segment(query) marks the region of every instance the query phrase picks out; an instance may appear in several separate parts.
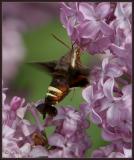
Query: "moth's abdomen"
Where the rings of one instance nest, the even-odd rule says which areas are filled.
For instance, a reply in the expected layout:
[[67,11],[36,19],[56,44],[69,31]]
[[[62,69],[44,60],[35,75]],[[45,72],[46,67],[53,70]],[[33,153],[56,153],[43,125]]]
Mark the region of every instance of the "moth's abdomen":
[[58,103],[64,98],[67,93],[68,95],[69,90],[68,86],[64,85],[65,86],[61,86],[55,87],[57,86],[51,86],[51,84],[48,88],[48,90],[46,94],[45,101],[45,103],[48,103],[54,105]]

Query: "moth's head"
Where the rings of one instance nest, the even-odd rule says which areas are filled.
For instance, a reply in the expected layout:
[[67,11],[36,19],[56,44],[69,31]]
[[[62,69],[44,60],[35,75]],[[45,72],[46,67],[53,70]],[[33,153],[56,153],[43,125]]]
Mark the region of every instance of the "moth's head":
[[81,49],[79,47],[75,47],[77,48],[74,48],[74,52],[75,52],[77,57],[80,57]]
[[74,67],[77,62],[80,62],[80,59],[81,55],[80,57],[81,51],[80,47],[76,46],[78,47],[74,47],[72,53],[72,58],[71,56],[72,60],[72,66]]
[[73,53],[77,56],[75,57],[80,57],[80,54],[82,50],[81,49],[78,45],[77,46],[75,41],[72,45],[72,49]]

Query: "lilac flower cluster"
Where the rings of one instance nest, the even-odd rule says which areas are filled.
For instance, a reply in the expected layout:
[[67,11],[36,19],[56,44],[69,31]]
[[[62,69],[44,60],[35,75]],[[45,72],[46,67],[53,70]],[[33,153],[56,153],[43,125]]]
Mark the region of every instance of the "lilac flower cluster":
[[25,158],[39,156],[44,156],[46,155],[46,151],[44,147],[40,146],[33,146],[32,135],[34,132],[38,132],[40,131],[38,126],[41,126],[38,124],[39,125],[34,125],[30,123],[27,119],[24,118],[25,114],[30,106],[28,105],[24,105],[25,101],[25,99],[18,97],[17,96],[13,97],[10,103],[11,104],[8,104],[4,101],[6,101],[6,95],[3,91],[2,96],[3,103],[2,110],[2,157],[7,158]]
[[91,54],[104,54],[101,66],[94,66],[90,74],[90,85],[84,89],[82,93],[83,97],[87,103],[80,106],[81,112],[83,112],[85,116],[89,117],[93,123],[97,124],[98,126],[102,128],[102,137],[106,140],[112,142],[110,146],[103,147],[98,150],[93,152],[93,157],[131,157],[131,155],[127,152],[131,150],[132,136],[132,86],[131,82],[132,66],[132,33],[131,29],[132,7],[132,3],[123,2],[115,3],[106,2],[96,3],[79,3],[62,3],[61,8],[61,21],[72,41],[73,41],[84,50],[89,52]]
[[55,158],[53,157],[62,158],[77,158],[84,157],[85,153],[85,152],[91,145],[90,140],[86,133],[86,129],[89,128],[89,124],[83,115],[83,114],[70,107],[60,107],[62,108],[58,109],[58,115],[54,118],[48,117],[46,120],[45,126],[49,125],[53,125],[55,126],[55,130],[53,134],[49,137],[48,141],[51,146],[55,146],[55,149],[51,151],[50,150],[49,158]]
[[[12,98],[11,102],[9,104],[5,103],[6,99],[5,89],[3,89],[2,97],[3,101],[2,114],[2,156],[5,158],[25,158],[32,157],[30,158],[41,157],[46,157],[50,158],[57,157],[71,157],[69,158],[78,157],[84,157],[85,152],[90,146],[90,140],[86,134],[86,130],[89,126],[89,125],[85,118],[82,114],[75,110],[70,107],[66,107],[58,110],[58,115],[54,118],[48,116],[44,124],[41,124],[40,119],[39,112],[35,108],[36,102],[35,104],[31,103],[31,104],[24,105],[25,99],[16,96]],[[55,130],[51,136],[47,137],[43,137],[43,143],[37,143],[42,141],[42,139],[37,139],[38,137],[34,139],[33,135],[36,134],[44,136],[45,132],[45,128],[50,126],[54,124]],[[26,112],[30,112],[33,116],[36,122],[33,124],[25,118]]]
[[127,158],[132,156],[132,150],[130,149],[128,149],[124,147],[122,147],[122,143],[114,144],[115,143],[108,145],[109,146],[102,147],[99,149],[94,151],[92,155],[92,158]]

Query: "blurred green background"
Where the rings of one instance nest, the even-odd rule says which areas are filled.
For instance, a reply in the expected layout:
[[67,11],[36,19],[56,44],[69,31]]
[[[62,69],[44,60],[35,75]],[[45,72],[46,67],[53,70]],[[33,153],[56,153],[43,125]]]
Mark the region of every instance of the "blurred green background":
[[[15,79],[12,83],[12,92],[15,88],[15,93],[19,94],[24,96],[28,102],[35,102],[40,99],[44,98],[47,91],[48,85],[49,85],[51,81],[51,77],[45,72],[35,67],[30,66],[26,64],[26,62],[37,61],[37,62],[48,61],[60,58],[64,54],[69,51],[68,50],[65,46],[56,41],[51,35],[52,32],[69,45],[71,46],[71,44],[66,32],[59,20],[60,19],[56,19],[46,24],[27,31],[27,32],[23,33],[23,38],[25,46],[27,51],[25,60],[20,69]],[[107,144],[107,142],[103,141],[101,137],[101,133],[99,128],[95,125],[91,123],[90,127],[87,131],[92,141],[92,146],[86,154],[87,157],[90,157],[91,151],[101,146],[103,146]],[[79,108],[80,103],[84,103],[84,99],[83,99],[81,94],[82,90],[81,88],[76,88],[75,91],[71,91],[70,94],[65,97],[63,101],[59,103],[59,106],[65,106],[70,105]],[[89,65],[91,68],[97,61],[95,57],[88,54],[84,54],[83,53],[82,58],[83,63]],[[46,130],[48,135],[54,130],[50,127],[50,128]],[[26,116],[30,119],[32,117],[29,115]]]

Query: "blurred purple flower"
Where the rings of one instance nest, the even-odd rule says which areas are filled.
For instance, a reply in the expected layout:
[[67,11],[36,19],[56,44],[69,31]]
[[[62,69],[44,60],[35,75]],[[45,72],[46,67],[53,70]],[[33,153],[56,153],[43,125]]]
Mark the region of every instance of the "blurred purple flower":
[[5,83],[5,86],[10,80],[14,79],[13,78],[17,72],[20,65],[24,58],[25,54],[25,50],[22,39],[21,35],[18,30],[18,25],[16,21],[11,20],[9,21],[4,21],[2,25],[2,76]]
[[19,27],[21,31],[25,31],[27,29],[33,28],[42,25],[43,23],[47,23],[52,20],[58,17],[58,3],[48,3],[50,2],[37,3],[31,2],[33,3],[27,2],[28,3],[22,2],[3,2],[2,5],[2,12],[3,20],[16,20],[20,22],[20,26]]
[[21,33],[27,31],[27,29],[35,27],[47,22],[48,22],[53,19],[55,19],[55,16],[58,16],[58,3],[26,3],[20,2],[22,3],[14,2],[3,2],[2,5],[2,74],[5,85],[8,85],[11,80],[13,79],[17,72],[20,65],[24,58],[26,51],[22,40]]

